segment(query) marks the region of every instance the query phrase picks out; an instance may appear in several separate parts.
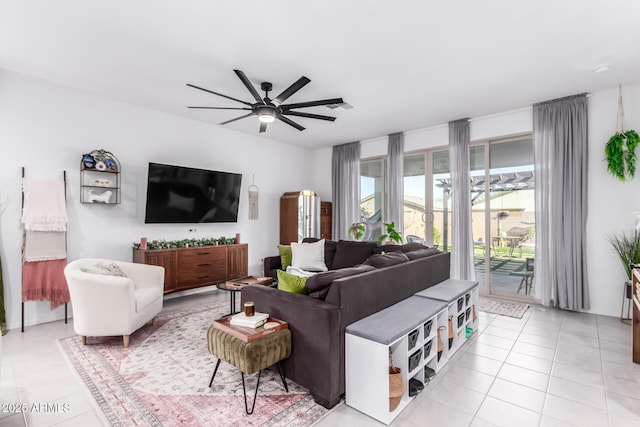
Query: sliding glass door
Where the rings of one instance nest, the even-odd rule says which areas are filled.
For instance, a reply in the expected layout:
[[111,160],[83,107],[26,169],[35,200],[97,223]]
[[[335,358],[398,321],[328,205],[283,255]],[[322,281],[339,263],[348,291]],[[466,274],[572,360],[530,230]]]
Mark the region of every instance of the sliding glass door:
[[485,193],[486,237],[490,242],[489,255],[486,260],[485,272],[490,274],[490,294],[528,299],[532,299],[531,288],[534,273],[535,239],[535,202],[534,193],[535,185],[533,159],[533,141],[531,137],[525,137],[487,143],[489,151],[488,186]]
[[[475,143],[470,148],[472,227],[476,276],[484,293],[530,299],[531,287],[534,271],[535,227],[533,159],[533,145],[531,136]],[[434,245],[444,251],[451,251],[453,217],[456,213],[452,209],[452,194],[448,149],[443,148],[404,155],[404,235],[407,241],[418,241],[430,246]]]
[[448,251],[450,247],[450,226],[452,218],[449,181],[448,150],[440,149],[414,154],[407,154],[404,159],[404,235],[407,241],[416,241],[429,246],[436,246],[442,250]]
[[[534,274],[535,220],[533,157],[533,142],[530,136],[475,143],[470,146],[472,226],[476,277],[483,293],[531,299],[531,286]],[[407,154],[404,158],[404,191],[403,212],[404,226],[403,235],[407,241],[415,241],[447,251],[451,251],[453,215],[451,179],[449,169],[449,153],[447,147]],[[361,166],[361,206],[362,220],[368,223],[366,239],[376,240],[381,232],[381,226],[385,219],[385,182],[386,158],[363,160]]]

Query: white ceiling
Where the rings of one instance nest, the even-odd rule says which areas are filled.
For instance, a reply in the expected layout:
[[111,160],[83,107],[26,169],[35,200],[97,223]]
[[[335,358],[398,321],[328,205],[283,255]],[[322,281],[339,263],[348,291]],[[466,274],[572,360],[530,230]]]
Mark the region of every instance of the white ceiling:
[[[263,136],[313,149],[441,124],[454,119],[484,115],[527,106],[535,102],[640,82],[640,3],[636,0],[533,0],[529,1],[489,0],[420,1],[340,0],[309,1],[293,0],[250,1],[192,0],[116,0],[104,1],[68,0],[1,0],[0,5],[0,68],[10,69],[111,98],[214,124],[241,115],[242,111],[187,110],[186,105],[241,107],[237,103],[185,86],[190,83],[248,101],[253,99],[232,70],[242,69],[257,87],[263,81],[273,82],[275,96],[304,74],[312,81],[287,101],[292,103],[340,96],[355,108],[344,112],[316,106],[302,111],[338,116],[334,123],[302,118],[292,118],[307,128],[303,133],[283,123],[272,124]],[[243,132],[258,134],[257,118],[251,117],[225,126]],[[610,71],[598,74],[592,70],[600,64],[610,64]]]

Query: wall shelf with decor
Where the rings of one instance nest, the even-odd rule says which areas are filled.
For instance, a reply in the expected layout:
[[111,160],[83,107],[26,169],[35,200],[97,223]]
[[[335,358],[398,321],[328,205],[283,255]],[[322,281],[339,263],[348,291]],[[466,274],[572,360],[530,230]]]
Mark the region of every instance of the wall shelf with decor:
[[80,168],[80,199],[81,203],[90,204],[119,204],[121,201],[121,179],[120,175],[121,169],[119,160],[111,152],[101,149],[96,149],[82,156]]

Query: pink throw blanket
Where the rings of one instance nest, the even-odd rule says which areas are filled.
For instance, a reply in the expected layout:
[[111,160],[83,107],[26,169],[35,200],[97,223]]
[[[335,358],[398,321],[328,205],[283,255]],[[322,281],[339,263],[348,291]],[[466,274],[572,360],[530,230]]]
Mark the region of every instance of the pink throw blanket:
[[51,310],[70,301],[70,297],[68,287],[64,273],[64,269],[67,264],[66,259],[34,262],[27,262],[22,265],[22,301],[36,301],[47,300],[51,302]]

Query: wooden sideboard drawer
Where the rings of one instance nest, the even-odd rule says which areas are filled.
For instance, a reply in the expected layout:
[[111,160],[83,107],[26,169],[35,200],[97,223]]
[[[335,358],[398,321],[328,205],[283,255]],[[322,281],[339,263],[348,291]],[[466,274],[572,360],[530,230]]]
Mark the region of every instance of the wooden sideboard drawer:
[[233,245],[213,246],[190,248],[181,248],[157,250],[144,250],[134,249],[133,256],[134,262],[159,265],[165,266],[165,293],[180,291],[205,286],[213,285],[220,281],[242,276],[246,276],[247,265],[248,245],[244,244]]

